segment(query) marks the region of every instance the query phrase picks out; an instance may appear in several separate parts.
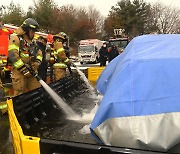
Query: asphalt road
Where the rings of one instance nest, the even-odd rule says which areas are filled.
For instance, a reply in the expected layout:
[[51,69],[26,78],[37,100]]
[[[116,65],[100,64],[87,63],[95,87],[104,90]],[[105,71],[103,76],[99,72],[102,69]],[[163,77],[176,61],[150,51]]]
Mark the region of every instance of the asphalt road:
[[9,124],[8,114],[4,114],[6,115],[1,116],[3,115],[0,115],[0,154],[13,154],[13,149],[11,135],[10,131]]
[[86,69],[90,67],[96,67],[100,66],[100,63],[94,64],[89,63],[85,64],[80,64],[80,62],[72,62],[80,69]]

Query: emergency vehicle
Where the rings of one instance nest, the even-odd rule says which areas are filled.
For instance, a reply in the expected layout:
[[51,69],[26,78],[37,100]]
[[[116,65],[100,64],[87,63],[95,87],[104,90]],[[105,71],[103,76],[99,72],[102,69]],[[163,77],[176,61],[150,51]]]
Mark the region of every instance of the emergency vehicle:
[[119,52],[123,52],[123,51],[128,44],[129,43],[129,39],[126,37],[123,37],[119,38],[110,38],[108,42],[109,46],[110,47],[114,45],[117,47]]
[[99,61],[99,50],[101,47],[103,43],[101,40],[95,39],[89,39],[85,40],[81,40],[79,43],[78,52],[78,57],[81,64],[86,63],[92,62],[94,63],[98,63]]
[[111,47],[114,45],[118,48],[119,53],[123,52],[123,51],[128,44],[129,43],[129,39],[126,35],[125,37],[124,31],[126,30],[122,29],[114,29],[114,37],[110,37],[108,41],[108,46]]
[[5,71],[9,71],[10,69],[10,68],[7,63],[8,51],[8,41],[9,35],[13,33],[13,29],[9,29],[11,28],[7,29],[4,25],[0,31],[0,55],[2,59],[3,63],[5,67],[4,68]]

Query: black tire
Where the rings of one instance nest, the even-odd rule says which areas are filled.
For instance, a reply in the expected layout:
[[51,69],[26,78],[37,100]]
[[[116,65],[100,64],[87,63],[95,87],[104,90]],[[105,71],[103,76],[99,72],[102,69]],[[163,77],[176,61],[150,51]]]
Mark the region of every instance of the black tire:
[[84,62],[80,62],[81,66],[83,63]]
[[97,58],[97,63],[101,62],[100,61],[100,58],[97,57],[96,60]]
[[98,57],[95,58],[97,59],[93,62],[96,64],[98,63]]

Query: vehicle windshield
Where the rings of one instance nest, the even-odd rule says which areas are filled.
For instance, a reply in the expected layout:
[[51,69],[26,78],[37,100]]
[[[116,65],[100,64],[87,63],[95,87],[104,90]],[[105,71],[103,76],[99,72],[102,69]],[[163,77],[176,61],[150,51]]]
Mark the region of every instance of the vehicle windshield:
[[110,41],[110,46],[114,45],[120,48],[124,48],[123,49],[127,46],[128,42],[128,40],[113,40],[115,41]]
[[90,45],[92,46],[79,46],[79,50],[77,51],[82,52],[90,52],[94,51],[94,46]]

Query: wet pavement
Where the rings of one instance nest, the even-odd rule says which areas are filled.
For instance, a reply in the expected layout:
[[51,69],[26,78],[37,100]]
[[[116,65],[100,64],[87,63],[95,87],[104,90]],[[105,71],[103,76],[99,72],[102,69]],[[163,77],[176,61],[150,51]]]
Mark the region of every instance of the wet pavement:
[[[13,148],[11,135],[9,123],[8,113],[2,114],[0,110],[0,154],[13,154]],[[4,89],[6,96],[13,96],[13,91],[11,83],[10,77],[8,74],[7,78],[3,79],[2,80],[4,88]]]
[[7,114],[2,115],[4,116],[0,115],[0,154],[13,154],[13,149],[11,136],[9,124],[8,114]]

